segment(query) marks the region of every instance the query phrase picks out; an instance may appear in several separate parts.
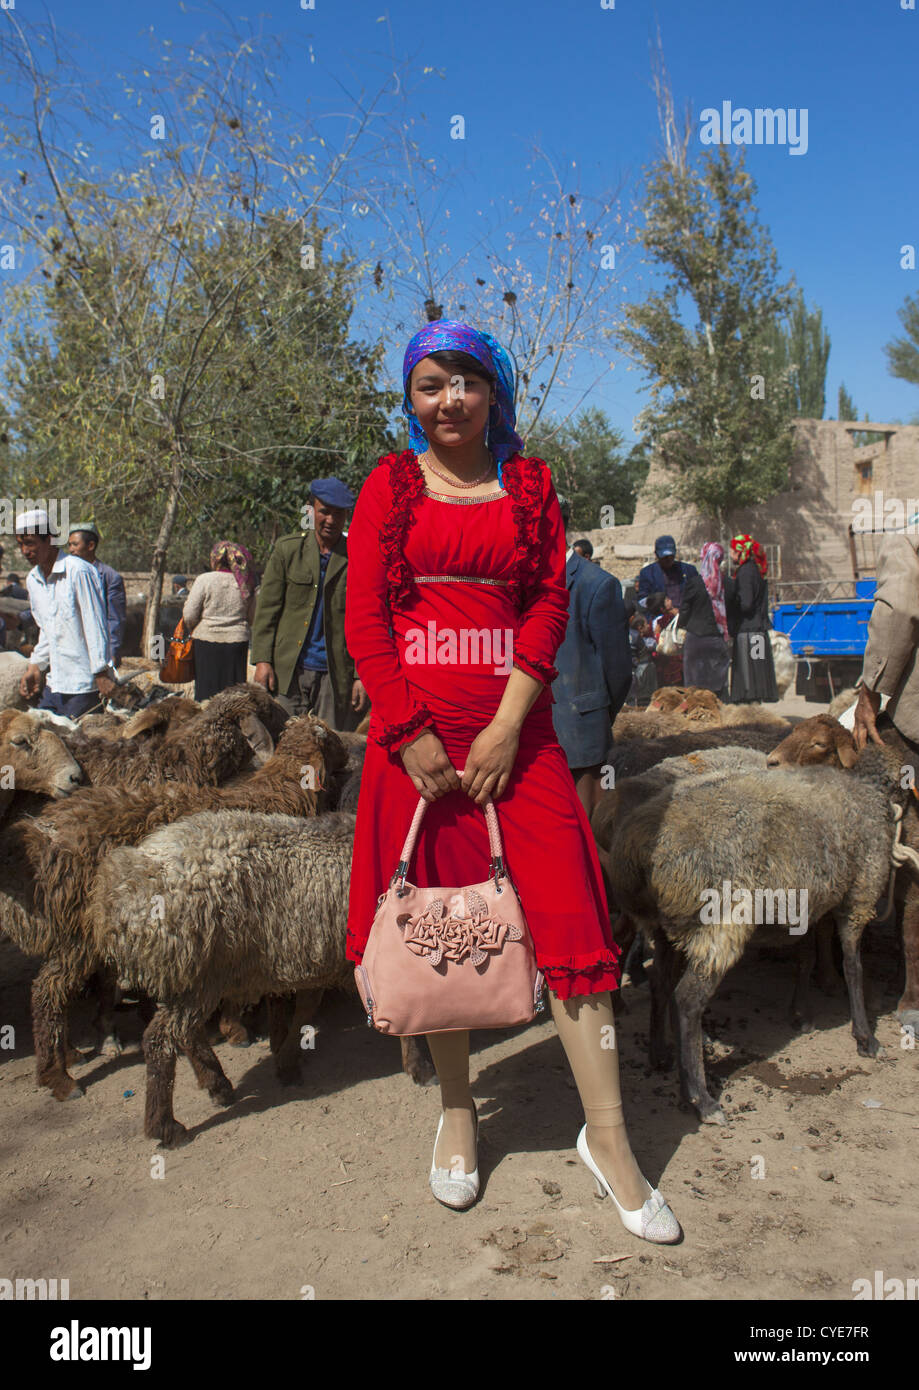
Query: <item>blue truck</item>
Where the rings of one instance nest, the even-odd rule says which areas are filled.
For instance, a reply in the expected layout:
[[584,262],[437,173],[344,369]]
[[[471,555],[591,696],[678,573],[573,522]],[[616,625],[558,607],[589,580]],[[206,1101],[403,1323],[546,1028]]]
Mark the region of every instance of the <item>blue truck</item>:
[[798,601],[779,601],[774,608],[772,618],[774,628],[788,635],[797,662],[796,692],[809,700],[826,702],[842,689],[854,684],[860,674],[867,637],[867,628],[874,602],[876,578],[864,578],[855,580],[792,586],[778,585],[779,591],[793,587]]

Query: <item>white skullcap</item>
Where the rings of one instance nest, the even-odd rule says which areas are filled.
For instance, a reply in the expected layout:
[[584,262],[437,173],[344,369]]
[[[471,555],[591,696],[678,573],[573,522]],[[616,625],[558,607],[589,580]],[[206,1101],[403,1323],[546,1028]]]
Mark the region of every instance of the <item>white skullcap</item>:
[[19,535],[24,533],[57,534],[50,522],[47,511],[43,509],[34,509],[22,513],[16,518],[15,527],[15,534]]

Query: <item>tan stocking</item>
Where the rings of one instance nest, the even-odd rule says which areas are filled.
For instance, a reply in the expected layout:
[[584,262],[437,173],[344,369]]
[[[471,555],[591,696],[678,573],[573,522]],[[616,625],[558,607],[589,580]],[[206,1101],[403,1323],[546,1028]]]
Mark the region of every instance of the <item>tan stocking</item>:
[[612,1188],[620,1204],[628,1211],[640,1208],[652,1190],[641,1174],[629,1145],[621,1099],[614,1015],[609,991],[598,994],[575,996],[563,1002],[550,993],[552,1014],[580,1096],[587,1126],[587,1144],[593,1158]]
[[464,1171],[471,1172],[476,1168],[475,1109],[469,1082],[469,1031],[460,1031],[426,1034],[440,1086],[443,1111],[443,1125],[434,1160],[437,1167],[453,1168],[461,1158]]

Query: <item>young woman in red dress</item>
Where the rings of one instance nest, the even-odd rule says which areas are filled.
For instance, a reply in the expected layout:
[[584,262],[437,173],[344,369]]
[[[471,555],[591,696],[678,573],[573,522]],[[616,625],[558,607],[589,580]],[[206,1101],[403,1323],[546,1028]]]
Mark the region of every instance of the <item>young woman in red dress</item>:
[[[417,885],[472,883],[487,878],[490,855],[483,805],[488,794],[496,801],[508,871],[519,894],[550,995],[552,1013],[584,1106],[586,1124],[578,1138],[578,1152],[633,1233],[663,1244],[680,1238],[680,1227],[665,1201],[643,1178],[630,1149],[623,1117],[611,992],[620,974],[595,844],[551,719],[553,661],[568,622],[564,530],[548,466],[540,459],[520,457],[522,442],[515,431],[513,370],[497,340],[464,324],[441,320],[422,329],[408,344],[403,375],[412,449],[381,458],[359,493],[348,535],[349,567],[345,638],[373,707],[357,814],[348,922],[348,959],[360,962],[381,893],[394,870],[419,793],[429,804],[410,876]],[[469,1082],[469,1033],[458,1031],[427,1035],[441,1090],[442,1109],[429,1182],[443,1204],[464,1210],[478,1197],[477,1118]],[[492,636],[488,664],[476,643],[461,644],[462,629]],[[450,641],[470,658],[459,665]]]

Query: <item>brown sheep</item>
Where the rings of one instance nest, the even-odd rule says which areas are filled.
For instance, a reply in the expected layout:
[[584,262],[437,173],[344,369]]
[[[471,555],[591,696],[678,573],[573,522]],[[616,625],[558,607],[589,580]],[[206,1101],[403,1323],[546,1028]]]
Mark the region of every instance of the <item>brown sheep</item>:
[[221,998],[244,1003],[266,993],[296,990],[317,1002],[325,988],[341,988],[353,980],[353,965],[345,958],[345,924],[355,817],[339,811],[308,820],[234,810],[199,813],[176,825],[162,827],[135,847],[117,847],[103,859],[93,889],[95,908],[89,914],[99,935],[98,948],[121,976],[159,1000],[159,1008],[144,1033],[147,1080],[144,1133],[169,1148],[191,1137],[173,1115],[172,1100],[177,1055],[185,1052],[201,1085],[219,1105],[232,1103],[233,1090],[206,1039],[203,1022]]
[[58,734],[32,717],[29,712],[6,709],[0,712],[0,782],[0,817],[7,814],[18,792],[31,792],[57,800],[70,795],[84,780],[81,769]]
[[131,741],[89,738],[79,733],[66,736],[66,742],[92,785],[117,785],[142,789],[152,782],[183,782],[195,785],[218,785],[247,767],[256,755],[260,761],[270,755],[265,729],[274,740],[289,717],[262,687],[242,684],[228,689],[213,697],[193,718],[175,728],[168,727],[161,742],[138,744]]
[[674,710],[684,701],[688,693],[688,688],[671,686],[658,687],[647,706],[648,711],[666,713]]
[[653,739],[638,738],[615,745],[609,759],[617,785],[623,779],[640,775],[662,760],[700,750],[726,746],[748,747],[768,754],[775,746],[776,730],[758,725],[746,726],[741,725],[724,728],[702,728],[684,724],[680,732]]
[[[862,752],[851,774],[819,767],[688,778],[675,788],[668,787],[632,810],[615,828],[608,857],[610,878],[616,900],[655,942],[650,1039],[653,1066],[669,1065],[663,1038],[667,1013],[674,1002],[679,1023],[679,1060],[683,1097],[695,1105],[703,1120],[724,1123],[724,1115],[706,1089],[701,1042],[701,1014],[725,973],[740,958],[756,927],[749,905],[755,893],[770,894],[767,921],[773,921],[775,892],[805,891],[803,946],[808,947],[807,918],[834,913],[843,948],[853,1030],[861,1056],[875,1056],[879,1046],[871,1031],[864,1003],[859,943],[888,875],[894,824],[890,801],[903,801],[895,755],[873,747]],[[750,899],[745,910],[736,906],[738,889]],[[725,880],[729,896],[727,909],[720,894]],[[796,916],[789,910],[789,922],[801,922],[802,903]]]
[[320,721],[309,718],[292,722],[279,741],[274,758],[248,777],[225,787],[167,784],[136,791],[123,787],[93,787],[83,791],[66,816],[50,814],[52,807],[30,821],[21,823],[0,840],[5,877],[0,879],[25,909],[25,919],[18,913],[10,924],[10,934],[25,953],[48,957],[32,984],[33,1024],[39,1085],[47,1086],[59,1100],[82,1092],[66,1069],[66,1007],[79,989],[104,964],[92,948],[92,932],[84,926],[84,910],[100,860],[114,845],[135,843],[157,827],[200,809],[280,808],[297,815],[315,815],[323,805],[323,784],[345,762],[345,751],[337,736]]
[[[821,714],[802,721],[772,752],[767,760],[769,768],[822,765],[852,768],[858,756],[853,735],[828,714]],[[911,1029],[913,1038],[919,1033],[919,882],[908,863],[898,869],[895,877],[893,897],[901,909],[901,927],[905,967],[904,989],[897,1006],[898,1019],[903,1029]],[[909,776],[912,794],[908,799],[902,822],[902,843],[919,852],[919,807],[916,789],[919,784],[919,754],[899,732],[885,713],[880,713],[876,723],[878,734],[884,744],[900,757],[902,771]]]
[[162,737],[168,732],[178,728],[199,713],[202,708],[195,701],[178,696],[169,696],[135,712],[128,720],[121,724],[120,735],[123,739]]

